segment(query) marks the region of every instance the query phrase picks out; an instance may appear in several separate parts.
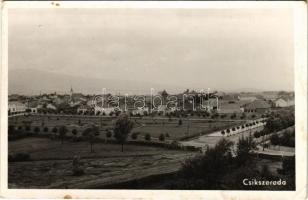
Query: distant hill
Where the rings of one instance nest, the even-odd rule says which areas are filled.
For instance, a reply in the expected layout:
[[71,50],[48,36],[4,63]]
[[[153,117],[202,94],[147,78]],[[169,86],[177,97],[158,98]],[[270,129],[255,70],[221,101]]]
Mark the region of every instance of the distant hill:
[[155,88],[156,92],[163,89],[171,89],[176,87],[161,85],[156,83],[142,82],[137,80],[135,81],[130,81],[111,79],[102,79],[72,76],[64,74],[49,72],[41,70],[27,69],[18,69],[14,70],[10,70],[8,77],[9,77],[8,82],[9,94],[39,94],[40,92],[45,93],[57,92],[62,93],[69,93],[71,85],[75,92],[80,92],[86,94],[97,94],[101,93],[102,89],[106,87],[107,91],[115,91],[120,92],[123,94],[126,92],[133,92],[137,94],[141,94],[150,93],[150,88]]

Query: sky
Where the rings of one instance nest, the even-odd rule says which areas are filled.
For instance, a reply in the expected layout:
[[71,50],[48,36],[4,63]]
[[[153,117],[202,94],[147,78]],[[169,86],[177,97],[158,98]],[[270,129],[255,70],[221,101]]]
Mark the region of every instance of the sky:
[[142,9],[70,9],[66,8],[58,9],[49,9],[15,9],[9,10],[9,70],[32,69],[79,77],[115,80],[124,80],[156,83],[170,86],[188,88],[213,88],[223,90],[239,90],[246,89],[269,90],[293,90],[294,85],[293,58],[293,24],[292,11],[285,9]]

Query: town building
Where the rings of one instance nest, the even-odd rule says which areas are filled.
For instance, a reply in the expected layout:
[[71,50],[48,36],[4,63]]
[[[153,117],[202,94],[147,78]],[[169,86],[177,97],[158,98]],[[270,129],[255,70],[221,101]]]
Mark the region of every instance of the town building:
[[244,104],[242,107],[245,113],[246,112],[251,112],[264,113],[268,112],[271,108],[271,106],[267,101],[263,100],[256,100],[250,103]]
[[281,97],[279,98],[274,101],[275,107],[285,107],[294,106],[295,102],[294,103],[294,98],[290,97]]
[[11,101],[13,102],[9,102],[8,105],[8,112],[9,116],[17,114],[25,113],[26,111],[26,105],[20,102],[16,101]]

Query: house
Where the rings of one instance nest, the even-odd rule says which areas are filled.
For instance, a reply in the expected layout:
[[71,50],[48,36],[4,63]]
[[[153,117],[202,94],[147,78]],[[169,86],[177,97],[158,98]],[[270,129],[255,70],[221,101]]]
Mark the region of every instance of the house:
[[77,109],[77,113],[80,114],[84,114],[92,109],[91,108],[91,107],[87,105],[80,105]]
[[39,105],[38,102],[39,101],[31,101],[29,102],[28,102],[26,111],[32,113],[38,113],[38,109],[40,107],[38,106],[42,107],[42,105]]
[[143,115],[141,116],[145,115],[146,112],[148,115],[149,111],[149,108],[147,107],[139,107],[136,109],[134,109],[130,112],[134,115]]
[[278,92],[272,91],[274,92],[269,91],[267,92],[263,92],[262,95],[264,99],[268,100],[272,100],[272,101],[276,100],[279,96],[278,97]]
[[158,112],[161,112],[165,113],[165,112],[167,109],[167,105],[158,105],[157,108],[154,109]]
[[85,103],[89,106],[92,106],[93,107],[99,103],[94,99],[91,99],[89,100]]
[[110,115],[111,113],[115,113],[116,111],[117,110],[113,107],[109,107],[105,108],[100,106],[96,106],[95,105],[94,110],[95,115],[100,114]]
[[52,104],[47,104],[46,107],[47,109],[56,110],[58,109]]
[[290,97],[280,97],[274,101],[275,107],[285,107],[294,106],[295,102],[294,104],[294,98]]
[[248,103],[242,106],[242,107],[245,113],[246,112],[253,112],[264,113],[270,110],[271,106],[267,101],[263,100],[256,100],[250,103]]
[[13,102],[9,102],[8,105],[8,114],[11,115],[22,113],[24,113],[26,110],[26,105],[20,102],[16,101],[11,101]]
[[211,111],[216,110],[217,112],[220,108],[219,107],[219,101],[217,97],[217,99],[209,98],[211,99],[202,101],[202,105],[201,106],[203,110]]

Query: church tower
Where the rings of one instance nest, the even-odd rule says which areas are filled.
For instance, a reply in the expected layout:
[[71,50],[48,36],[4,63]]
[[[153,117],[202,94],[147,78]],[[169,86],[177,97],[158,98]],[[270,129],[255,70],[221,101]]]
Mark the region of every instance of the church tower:
[[72,102],[73,99],[73,92],[74,94],[73,89],[71,85],[70,94],[70,98]]

